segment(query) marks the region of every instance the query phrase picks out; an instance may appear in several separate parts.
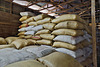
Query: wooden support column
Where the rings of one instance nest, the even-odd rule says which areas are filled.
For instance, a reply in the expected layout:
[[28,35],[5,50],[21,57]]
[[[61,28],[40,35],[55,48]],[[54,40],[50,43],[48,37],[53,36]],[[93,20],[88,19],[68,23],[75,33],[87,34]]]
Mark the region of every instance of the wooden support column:
[[95,19],[96,21],[95,14],[95,0],[91,0],[91,12],[92,24],[92,33],[93,45],[93,63],[94,67],[97,67],[97,56],[96,43],[96,23]]
[[10,14],[14,13],[13,12],[13,0],[11,0],[10,7]]

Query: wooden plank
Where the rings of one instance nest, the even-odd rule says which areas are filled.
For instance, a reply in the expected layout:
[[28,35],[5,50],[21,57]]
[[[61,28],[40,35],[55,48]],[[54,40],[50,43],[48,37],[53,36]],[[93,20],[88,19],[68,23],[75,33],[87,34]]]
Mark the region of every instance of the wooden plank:
[[91,18],[92,24],[92,33],[93,45],[93,63],[94,67],[97,67],[97,56],[96,43],[96,25],[95,12],[95,0],[91,0],[91,16],[92,20]]

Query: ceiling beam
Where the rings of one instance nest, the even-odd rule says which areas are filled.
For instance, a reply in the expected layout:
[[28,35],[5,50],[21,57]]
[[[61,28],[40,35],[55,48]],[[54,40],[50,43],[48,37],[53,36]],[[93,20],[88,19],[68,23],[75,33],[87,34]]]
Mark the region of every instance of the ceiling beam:
[[[54,7],[57,7],[61,5],[63,5],[74,1],[75,0],[69,0],[69,1],[62,3],[59,4],[57,5],[46,8],[40,10],[42,10]],[[56,9],[57,8],[55,8],[55,9]]]
[[77,11],[72,12],[68,12],[68,14],[79,13],[85,10],[90,10],[90,6],[89,8],[85,8]]
[[[86,2],[81,3],[83,4],[77,5],[76,6],[69,8],[71,9],[65,9],[61,11],[57,11],[56,13],[60,13],[66,12],[72,9],[82,7],[89,5],[91,3],[88,1]],[[56,12],[49,12],[51,13],[55,13]]]
[[79,13],[79,15],[81,15],[88,11],[90,11],[90,7],[88,10],[85,10]]

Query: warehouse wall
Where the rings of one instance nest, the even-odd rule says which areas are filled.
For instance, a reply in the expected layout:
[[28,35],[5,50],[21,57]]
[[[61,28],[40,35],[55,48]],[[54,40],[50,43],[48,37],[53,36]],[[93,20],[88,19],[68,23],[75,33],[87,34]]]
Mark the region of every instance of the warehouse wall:
[[18,30],[19,23],[18,19],[21,17],[18,15],[11,14],[6,12],[0,11],[0,37],[3,37],[14,36],[18,33],[17,28]]
[[[25,7],[23,7],[17,4],[12,4],[12,5],[11,7],[11,2],[3,1],[5,0],[0,0],[0,11],[2,11],[10,13],[11,10],[13,14],[15,14],[19,15],[19,12],[25,11]],[[12,7],[12,11],[11,9]]]

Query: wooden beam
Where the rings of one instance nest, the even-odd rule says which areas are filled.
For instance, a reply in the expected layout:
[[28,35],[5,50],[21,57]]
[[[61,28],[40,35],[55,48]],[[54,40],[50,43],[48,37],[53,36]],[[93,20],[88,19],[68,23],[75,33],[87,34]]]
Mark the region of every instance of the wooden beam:
[[[91,16],[91,14],[90,13],[86,14],[80,15],[84,17],[85,16]],[[94,14],[98,15],[99,18],[100,13],[96,13]],[[96,17],[97,17],[97,16],[96,15]]]
[[[82,2],[84,3],[79,5],[69,8],[71,9],[65,9],[61,11],[58,11],[55,13],[60,13],[67,12],[67,11],[72,9],[81,7],[89,5],[89,2],[88,4],[89,0],[88,2]],[[50,13],[54,13],[56,12],[48,12]]]
[[86,8],[76,11],[72,12],[68,12],[69,14],[78,13],[79,13],[86,10],[90,10],[90,8]]
[[14,0],[11,0],[10,7],[10,14],[14,13],[13,12],[13,2],[12,1]]
[[11,2],[12,2],[12,0],[6,0],[4,1]]
[[57,13],[61,13],[66,12],[72,9],[81,7],[86,6],[90,5],[88,4],[90,3],[84,2],[87,4],[81,4],[74,7],[71,7],[71,8],[60,11],[56,12]]
[[[57,7],[60,5],[63,5],[71,2],[75,0],[70,0],[68,1],[63,3],[53,6],[46,8],[40,10],[42,10],[54,7]],[[55,9],[56,9],[57,8],[55,8]]]
[[[84,16],[86,17],[82,16],[82,18],[92,19],[91,16],[92,15],[88,16]],[[96,16],[96,18],[99,18],[100,16]]]
[[49,0],[52,2],[54,2],[54,0]]
[[11,9],[0,6],[0,8],[8,10],[9,10]]
[[81,15],[88,11],[90,11],[90,8],[88,8],[88,9],[83,11],[78,14]]
[[94,67],[97,67],[97,56],[96,43],[96,25],[95,12],[95,0],[91,0],[91,16],[92,20],[91,18],[92,24],[92,33],[93,45],[93,63]]
[[88,16],[92,14],[89,13],[87,14],[80,15],[83,16]]

